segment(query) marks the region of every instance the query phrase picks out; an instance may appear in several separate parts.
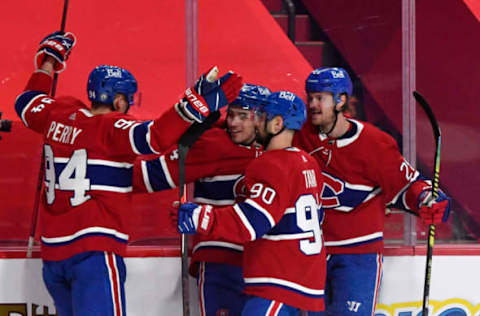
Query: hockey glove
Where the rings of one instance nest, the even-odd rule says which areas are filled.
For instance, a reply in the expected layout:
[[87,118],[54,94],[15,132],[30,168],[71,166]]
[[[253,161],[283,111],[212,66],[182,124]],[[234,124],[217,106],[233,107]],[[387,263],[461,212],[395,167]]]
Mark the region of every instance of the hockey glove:
[[446,222],[448,218],[450,210],[451,199],[447,196],[440,190],[438,191],[438,195],[436,199],[434,199],[431,190],[425,190],[421,192],[418,198],[419,215],[424,223],[427,225],[433,225],[438,224],[442,222]]
[[193,234],[197,232],[201,233],[206,234],[211,230],[213,221],[212,210],[212,206],[208,205],[201,206],[197,204],[191,203],[184,203],[186,204],[181,204],[178,210],[178,223],[177,227],[179,232],[185,234]]
[[76,39],[73,33],[64,33],[57,31],[47,36],[40,42],[40,46],[35,57],[35,65],[36,69],[39,69],[44,61],[47,55],[52,56],[56,61],[54,68],[55,72],[60,73],[65,69],[66,65],[65,61],[67,60],[72,48],[75,46]]
[[184,115],[191,120],[194,120],[198,122],[203,122],[210,113],[219,110],[231,102],[236,99],[242,86],[242,78],[233,72],[229,72],[217,80],[218,72],[218,68],[215,66],[210,69],[207,73],[202,75],[197,81],[193,87],[186,90],[183,98],[179,105]]

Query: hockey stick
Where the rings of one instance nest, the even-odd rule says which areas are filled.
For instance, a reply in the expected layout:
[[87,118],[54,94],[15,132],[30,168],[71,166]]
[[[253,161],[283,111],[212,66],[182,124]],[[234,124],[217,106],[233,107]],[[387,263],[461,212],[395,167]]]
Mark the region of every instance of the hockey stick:
[[[205,131],[211,127],[220,117],[220,112],[216,111],[211,114],[201,123],[195,123],[191,126],[188,129],[181,137],[178,142],[179,168],[179,191],[180,203],[184,203],[186,201],[185,190],[185,162],[188,152],[191,147]],[[189,299],[188,265],[188,241],[187,234],[182,234],[181,239],[181,270],[182,292],[183,316],[190,316]]]
[[[436,149],[434,159],[434,173],[432,187],[432,193],[433,199],[437,199],[438,195],[439,184],[440,162],[441,138],[441,133],[439,125],[431,108],[427,102],[418,92],[414,91],[413,95],[415,99],[420,105],[427,115],[432,127],[436,144]],[[429,231],[427,247],[426,270],[424,284],[424,289],[422,311],[422,316],[428,316],[429,311],[428,310],[430,286],[433,249],[435,238],[435,225],[431,224],[429,227]]]
[[[33,209],[32,219],[30,233],[28,241],[26,257],[31,259],[33,248],[39,209],[41,191],[42,187],[43,177],[45,166],[44,150],[42,148],[42,153],[40,166],[37,181],[37,185]],[[68,0],[64,0],[64,4],[62,16],[60,32],[64,32],[65,28],[67,12],[68,8]],[[55,96],[58,74],[55,72],[52,84],[51,95],[53,97]]]
[[[64,0],[64,4],[62,16],[60,32],[64,32],[65,30],[66,19],[68,7],[68,0]],[[58,77],[58,75],[55,71],[52,85],[51,94],[53,96],[55,96],[56,90],[57,81]]]

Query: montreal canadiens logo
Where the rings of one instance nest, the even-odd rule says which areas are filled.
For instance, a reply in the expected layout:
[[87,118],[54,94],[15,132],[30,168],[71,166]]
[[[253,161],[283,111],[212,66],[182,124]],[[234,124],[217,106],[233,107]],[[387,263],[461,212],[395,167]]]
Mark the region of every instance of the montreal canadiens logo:
[[246,195],[245,178],[244,176],[240,176],[235,182],[233,187],[233,191],[235,199],[235,200],[242,199],[242,200],[246,198]]

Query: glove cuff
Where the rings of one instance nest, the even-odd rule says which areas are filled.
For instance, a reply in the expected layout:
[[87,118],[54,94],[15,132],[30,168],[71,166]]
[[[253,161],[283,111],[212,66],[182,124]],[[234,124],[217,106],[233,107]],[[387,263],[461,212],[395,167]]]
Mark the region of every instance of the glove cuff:
[[195,222],[195,218],[197,210],[198,210],[198,214],[197,221],[195,223],[197,228],[197,232],[202,234],[207,235],[209,234],[213,227],[214,217],[213,207],[210,205],[204,205],[206,206],[199,207],[195,209],[192,216]]
[[198,122],[201,123],[201,121],[193,115],[187,110],[186,111],[187,102],[182,100],[179,101],[179,102],[175,104],[174,109],[175,107],[175,110],[182,119],[187,122],[190,123]]
[[60,59],[59,59],[58,55],[55,54],[51,52],[45,47],[37,52],[34,59],[35,64],[35,68],[36,70],[40,69],[45,59],[46,55],[53,57],[55,59],[54,70],[56,73],[60,73],[64,71],[66,67],[66,63]]
[[405,193],[403,197],[403,203],[408,209],[414,211],[417,215],[423,201],[420,197],[424,191],[425,192],[431,189],[431,184],[424,180],[417,180],[410,185]]

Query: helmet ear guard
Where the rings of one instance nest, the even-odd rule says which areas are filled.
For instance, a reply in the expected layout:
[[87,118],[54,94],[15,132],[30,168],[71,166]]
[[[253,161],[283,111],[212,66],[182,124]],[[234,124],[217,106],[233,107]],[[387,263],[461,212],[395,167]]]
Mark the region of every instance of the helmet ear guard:
[[347,96],[352,96],[353,87],[352,82],[349,75],[343,68],[337,67],[322,67],[312,71],[308,77],[306,81],[305,89],[307,93],[320,92],[328,92],[333,93],[334,99],[337,104],[341,102],[340,94],[347,94]]
[[95,68],[90,74],[88,79],[87,88],[88,97],[90,101],[113,105],[112,104],[116,94],[124,94],[130,107],[134,102],[134,95],[137,90],[137,82],[133,75],[128,70],[114,66],[102,65]]

